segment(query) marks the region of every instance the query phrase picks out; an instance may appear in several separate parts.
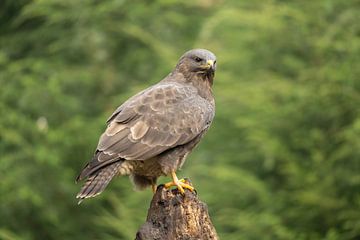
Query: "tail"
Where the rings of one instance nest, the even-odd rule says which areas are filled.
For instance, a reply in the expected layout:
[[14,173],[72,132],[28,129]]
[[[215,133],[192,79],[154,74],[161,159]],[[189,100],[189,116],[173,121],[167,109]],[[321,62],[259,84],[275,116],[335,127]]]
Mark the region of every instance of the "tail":
[[87,198],[94,197],[100,194],[104,190],[111,180],[112,178],[118,174],[120,167],[120,166],[123,162],[121,160],[120,162],[116,162],[98,170],[88,177],[88,178],[84,185],[80,191],[77,195],[76,198],[80,199],[78,203],[79,204],[85,199]]

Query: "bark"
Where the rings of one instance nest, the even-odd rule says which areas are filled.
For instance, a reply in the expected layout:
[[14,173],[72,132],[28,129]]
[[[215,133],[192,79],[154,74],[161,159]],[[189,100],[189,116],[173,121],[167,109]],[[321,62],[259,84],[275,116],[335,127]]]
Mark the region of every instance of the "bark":
[[135,240],[189,240],[208,239],[217,240],[218,238],[216,231],[210,219],[206,204],[199,200],[196,192],[185,190],[185,195],[180,194],[177,189],[169,190],[160,185],[152,199],[146,222],[141,226],[136,235]]

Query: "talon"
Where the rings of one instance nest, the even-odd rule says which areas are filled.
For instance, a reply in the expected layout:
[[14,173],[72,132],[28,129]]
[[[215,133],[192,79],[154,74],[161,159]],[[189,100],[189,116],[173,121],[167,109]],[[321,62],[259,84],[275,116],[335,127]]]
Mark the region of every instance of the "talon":
[[184,195],[185,192],[184,189],[190,189],[188,190],[193,191],[195,190],[194,187],[193,187],[189,185],[187,180],[185,179],[181,179],[179,180],[176,175],[175,171],[172,171],[171,173],[173,181],[165,184],[164,187],[168,189],[169,188],[173,186],[176,186],[181,193],[182,194]]

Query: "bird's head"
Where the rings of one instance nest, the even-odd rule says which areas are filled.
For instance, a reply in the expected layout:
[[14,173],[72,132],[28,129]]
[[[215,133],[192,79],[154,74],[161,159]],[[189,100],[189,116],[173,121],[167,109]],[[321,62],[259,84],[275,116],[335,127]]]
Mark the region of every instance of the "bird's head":
[[205,49],[193,49],[183,54],[180,58],[176,68],[177,69],[186,76],[188,74],[192,75],[197,74],[195,75],[200,75],[207,78],[212,82],[216,68],[216,56],[211,52]]

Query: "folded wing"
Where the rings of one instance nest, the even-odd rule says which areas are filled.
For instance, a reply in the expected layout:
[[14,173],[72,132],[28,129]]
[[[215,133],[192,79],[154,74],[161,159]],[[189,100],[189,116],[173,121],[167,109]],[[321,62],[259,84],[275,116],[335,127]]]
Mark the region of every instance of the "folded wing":
[[117,109],[108,120],[108,127],[101,136],[94,156],[92,160],[84,169],[78,178],[80,180],[90,175],[99,169],[121,159],[132,160],[147,160],[167,150],[187,143],[197,136],[210,125],[213,117],[213,110],[211,105],[197,94],[196,89],[190,86],[185,86],[175,83],[168,83],[166,84],[158,84],[132,97]]

